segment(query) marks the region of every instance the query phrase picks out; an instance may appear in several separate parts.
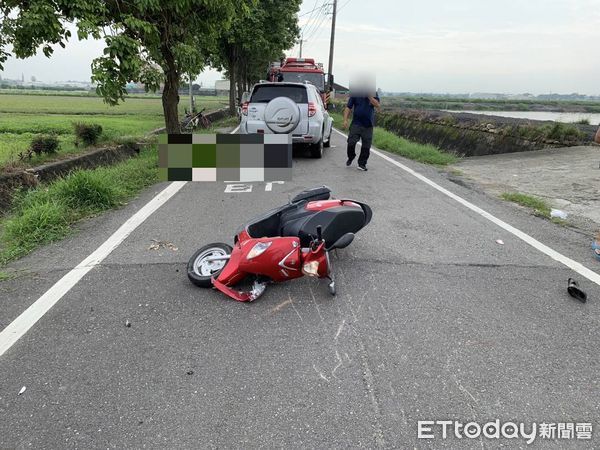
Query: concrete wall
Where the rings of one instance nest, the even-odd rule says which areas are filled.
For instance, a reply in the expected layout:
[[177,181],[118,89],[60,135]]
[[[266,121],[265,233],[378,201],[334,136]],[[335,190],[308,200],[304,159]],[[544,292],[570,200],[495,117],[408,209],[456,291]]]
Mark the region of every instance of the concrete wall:
[[[41,182],[47,182],[67,174],[72,170],[90,168],[113,164],[131,157],[139,153],[140,147],[136,144],[130,144],[92,150],[84,154],[70,158],[46,164],[25,170],[21,170],[10,173],[0,173],[0,214],[9,210],[15,191],[22,188],[28,189],[36,186]],[[229,116],[228,109],[221,109],[205,115],[213,122]],[[164,132],[164,127],[149,133],[155,134]]]
[[7,173],[0,175],[0,212],[4,212],[10,208],[15,189],[36,187],[41,182],[47,182],[67,174],[71,171],[77,169],[92,168],[104,165],[109,165],[129,158],[139,153],[139,145],[122,145],[115,147],[96,149],[85,154],[71,158],[46,164],[25,170],[12,173]]
[[398,135],[417,142],[433,145],[461,156],[475,156],[537,150],[544,148],[574,146],[590,143],[594,127],[587,125],[572,125],[571,129],[580,134],[553,139],[546,137],[542,131],[556,126],[554,122],[544,122],[461,113],[449,113],[438,111],[411,110],[388,111],[378,115],[376,124]]

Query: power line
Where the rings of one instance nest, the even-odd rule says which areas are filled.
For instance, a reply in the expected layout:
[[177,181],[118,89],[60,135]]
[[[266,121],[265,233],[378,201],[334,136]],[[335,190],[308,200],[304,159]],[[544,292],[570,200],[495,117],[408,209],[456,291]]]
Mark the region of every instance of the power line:
[[305,45],[305,49],[315,43],[322,34],[324,29],[326,29],[326,27],[322,27],[322,25],[328,17],[329,16],[324,16],[318,25],[315,30],[316,32],[318,29],[318,33],[312,37],[310,38],[312,39],[306,41],[309,43]]
[[[315,0],[315,4],[314,2],[313,8],[310,12],[310,14],[303,28],[305,28],[306,24],[312,23],[311,22],[314,13],[317,8],[317,6],[318,0]],[[302,35],[304,31],[305,30],[302,30]]]
[[[298,16],[298,18],[300,18],[310,14],[312,15],[314,12],[315,11],[323,8],[329,5],[325,4],[325,3],[318,7],[316,7],[316,5],[318,2],[318,0],[316,0],[315,3],[315,4],[312,10]],[[310,18],[309,19],[310,21]]]
[[317,14],[311,22],[309,22],[304,26],[303,33],[304,36],[309,36],[317,30],[317,24],[320,19],[321,21],[318,26],[322,23],[323,17],[326,17],[326,13],[324,11],[324,7],[327,6],[327,2],[325,0],[321,6]]
[[312,33],[316,30],[316,26],[318,22],[321,18],[321,16],[317,16],[311,23],[306,25],[302,30],[301,34],[306,37],[311,36]]
[[312,39],[312,35],[314,35],[328,17],[328,15],[322,12],[315,19],[315,20],[311,25],[313,26],[306,27],[308,28],[303,31],[303,35],[309,37],[309,39]]
[[339,8],[338,9],[338,14],[346,5],[347,7],[348,3],[352,0],[348,0]]
[[[323,32],[326,28],[327,27],[322,27],[318,32],[318,34],[314,37],[312,38],[310,42],[312,43],[315,43],[319,39]],[[311,45],[310,44],[310,43],[307,45],[305,45],[305,48]],[[320,28],[320,25],[319,26]]]

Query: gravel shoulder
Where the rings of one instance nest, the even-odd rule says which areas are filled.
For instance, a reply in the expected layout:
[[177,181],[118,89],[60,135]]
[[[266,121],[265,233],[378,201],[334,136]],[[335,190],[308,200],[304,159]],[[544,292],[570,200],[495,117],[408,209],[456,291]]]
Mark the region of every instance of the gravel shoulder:
[[536,151],[467,158],[452,166],[450,170],[494,196],[498,196],[504,192],[518,192],[544,198],[552,207],[569,213],[569,223],[589,234],[600,228],[600,146],[580,146]]

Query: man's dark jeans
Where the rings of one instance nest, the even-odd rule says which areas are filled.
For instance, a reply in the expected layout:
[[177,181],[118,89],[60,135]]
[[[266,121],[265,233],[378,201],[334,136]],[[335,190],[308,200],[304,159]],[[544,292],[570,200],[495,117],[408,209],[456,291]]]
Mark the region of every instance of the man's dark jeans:
[[347,151],[348,159],[354,160],[356,154],[355,147],[359,140],[361,140],[361,150],[358,161],[358,166],[366,166],[370,153],[370,148],[372,143],[373,133],[373,127],[366,127],[352,123],[349,132]]

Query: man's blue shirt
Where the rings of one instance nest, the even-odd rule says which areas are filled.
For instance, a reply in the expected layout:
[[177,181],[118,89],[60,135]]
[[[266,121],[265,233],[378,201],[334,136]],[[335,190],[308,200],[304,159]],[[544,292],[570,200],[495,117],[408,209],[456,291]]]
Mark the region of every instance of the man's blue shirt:
[[[347,104],[348,108],[353,110],[353,116],[352,123],[365,127],[373,127],[375,123],[375,109],[367,97],[350,97]],[[377,93],[374,98],[379,101]]]

